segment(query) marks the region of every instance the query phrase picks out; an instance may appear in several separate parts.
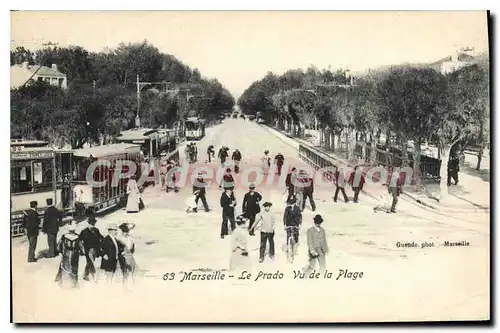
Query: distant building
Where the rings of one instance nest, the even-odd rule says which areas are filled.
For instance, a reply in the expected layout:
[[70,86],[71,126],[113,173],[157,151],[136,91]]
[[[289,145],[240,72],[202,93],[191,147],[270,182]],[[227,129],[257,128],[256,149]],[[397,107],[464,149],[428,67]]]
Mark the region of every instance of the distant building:
[[63,89],[67,89],[67,75],[60,72],[58,69],[56,64],[52,64],[51,67],[35,65],[34,66],[30,65],[25,61],[24,63],[11,66],[10,70],[11,72],[11,89],[15,89],[25,84],[28,80],[37,81],[44,81],[54,86],[57,86]]
[[431,64],[431,67],[443,74],[448,74],[458,70],[464,67],[474,64],[475,57],[469,53],[473,49],[463,49],[454,54]]

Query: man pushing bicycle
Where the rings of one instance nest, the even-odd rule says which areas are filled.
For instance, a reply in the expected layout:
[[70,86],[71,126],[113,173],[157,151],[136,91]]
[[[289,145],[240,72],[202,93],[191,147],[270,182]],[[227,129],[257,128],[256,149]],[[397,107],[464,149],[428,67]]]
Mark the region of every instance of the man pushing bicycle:
[[286,232],[287,246],[288,247],[290,238],[293,238],[293,244],[294,242],[293,251],[293,255],[297,254],[296,253],[297,247],[299,240],[299,234],[300,228],[302,221],[302,216],[301,209],[297,206],[296,201],[296,197],[292,196],[287,202],[287,206],[284,213],[283,220]]

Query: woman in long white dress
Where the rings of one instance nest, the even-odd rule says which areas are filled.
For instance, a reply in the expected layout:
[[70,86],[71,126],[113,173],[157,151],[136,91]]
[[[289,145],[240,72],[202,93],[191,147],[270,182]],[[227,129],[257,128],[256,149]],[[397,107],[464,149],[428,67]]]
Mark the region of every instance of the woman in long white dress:
[[236,220],[236,226],[235,230],[231,233],[231,247],[230,270],[238,274],[244,270],[250,271],[250,260],[248,255],[247,242],[248,233],[245,229],[245,223],[247,219],[242,216],[238,216]]
[[132,230],[136,225],[132,223],[122,223],[119,227],[122,232],[118,240],[123,245],[123,249],[121,259],[120,266],[122,270],[124,283],[130,279],[133,281],[135,276],[136,268],[136,263],[133,255],[135,251],[135,242],[133,238],[130,234],[130,230]]
[[267,149],[264,153],[264,155],[261,159],[262,164],[261,167],[264,175],[267,175],[269,171],[270,167],[270,161],[269,152]]
[[127,213],[135,213],[139,211],[140,193],[134,174],[129,179],[127,183],[127,202],[126,209]]

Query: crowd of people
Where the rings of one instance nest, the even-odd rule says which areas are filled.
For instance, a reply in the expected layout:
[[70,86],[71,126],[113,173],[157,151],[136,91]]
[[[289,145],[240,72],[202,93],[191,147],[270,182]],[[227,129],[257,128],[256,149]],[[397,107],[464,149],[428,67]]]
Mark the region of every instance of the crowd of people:
[[[100,268],[104,274],[106,282],[112,282],[119,265],[125,283],[134,279],[136,271],[136,266],[134,258],[135,243],[129,231],[135,227],[135,223],[123,223],[119,226],[111,224],[107,227],[108,234],[105,238],[95,225],[97,221],[94,214],[90,212],[87,221],[87,226],[78,234],[75,221],[69,224],[65,233],[57,240],[60,227],[63,223],[61,212],[52,205],[52,199],[47,199],[48,207],[44,214],[42,227],[37,210],[38,203],[34,200],[30,204],[30,209],[26,211],[23,223],[26,230],[29,242],[28,256],[27,261],[31,263],[37,262],[36,253],[37,242],[40,230],[47,235],[48,251],[44,257],[50,259],[60,256],[60,264],[54,280],[63,288],[75,288],[78,284],[79,278],[78,274],[80,257],[84,257],[86,261],[83,277],[84,280],[98,282],[96,259],[101,258]],[[117,233],[120,228],[120,234]]]

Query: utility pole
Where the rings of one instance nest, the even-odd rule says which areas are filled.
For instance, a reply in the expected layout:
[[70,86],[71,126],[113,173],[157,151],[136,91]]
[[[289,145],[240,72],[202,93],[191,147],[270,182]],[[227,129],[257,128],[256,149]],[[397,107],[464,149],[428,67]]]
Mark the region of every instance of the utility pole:
[[137,92],[137,112],[135,120],[135,124],[136,128],[139,128],[140,126],[140,118],[139,114],[140,108],[140,87],[139,76],[138,74],[136,78]]

